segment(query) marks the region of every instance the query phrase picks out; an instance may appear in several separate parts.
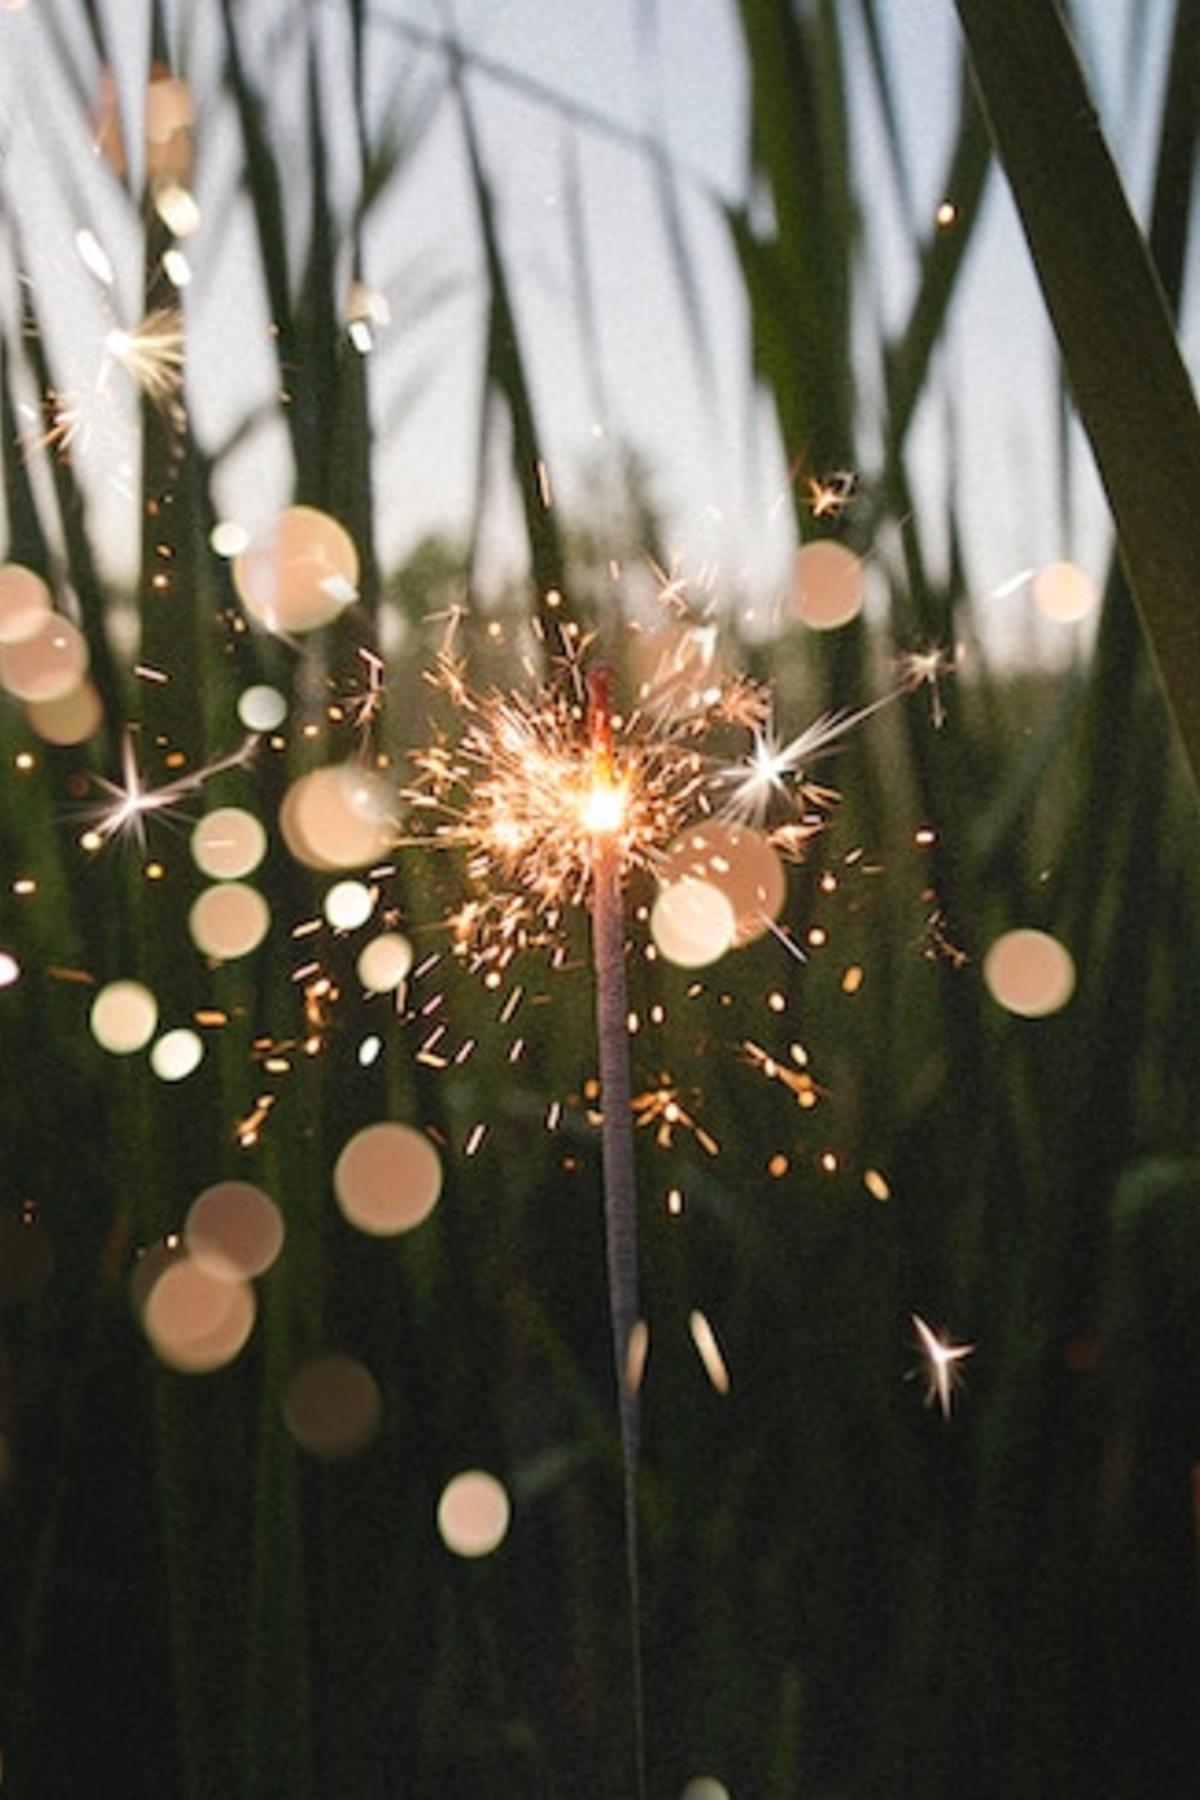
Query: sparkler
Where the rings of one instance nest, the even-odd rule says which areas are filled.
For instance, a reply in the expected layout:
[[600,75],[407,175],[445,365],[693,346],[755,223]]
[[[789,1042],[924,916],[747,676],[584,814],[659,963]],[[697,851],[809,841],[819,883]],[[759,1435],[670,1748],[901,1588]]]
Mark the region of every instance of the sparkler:
[[638,1795],[645,1795],[643,1685],[642,1681],[636,1499],[640,1406],[633,1354],[638,1317],[638,1273],[632,1095],[627,1022],[629,1008],[625,964],[621,844],[631,792],[614,763],[611,670],[596,667],[589,676],[587,721],[592,765],[590,783],[581,795],[581,817],[590,835],[592,954],[596,985],[596,1011],[602,1106],[602,1153],[610,1317],[624,1469],[624,1505],[627,1575],[630,1609]]
[[418,778],[403,794],[416,824],[429,823],[406,841],[464,852],[470,896],[450,921],[457,949],[473,969],[505,970],[520,951],[555,939],[567,908],[590,906],[601,870],[594,844],[605,839],[621,872],[658,872],[670,843],[686,825],[714,812],[734,767],[708,754],[704,742],[719,728],[742,728],[765,719],[770,703],[760,685],[737,677],[683,690],[674,680],[648,686],[637,706],[624,717],[605,707],[609,778],[599,779],[603,762],[590,720],[582,644],[559,663],[551,680],[532,692],[477,692],[468,685],[460,661],[444,650],[432,678],[467,722],[456,746],[439,739],[413,756]]
[[[600,1115],[610,1321],[622,1451],[638,1792],[645,1795],[636,1497],[639,1438],[639,1385],[647,1338],[639,1313],[634,1129],[641,1124],[662,1135],[686,1129],[714,1155],[718,1147],[684,1107],[669,1077],[635,1099],[631,1083],[624,892],[636,876],[669,880],[672,847],[683,832],[707,819],[753,820],[781,856],[798,860],[836,796],[808,779],[807,768],[882,707],[943,671],[942,659],[931,656],[904,668],[899,685],[869,706],[825,715],[789,741],[775,735],[767,689],[745,678],[722,676],[714,667],[711,631],[684,632],[688,655],[676,643],[627,712],[616,712],[611,670],[584,666],[587,640],[565,631],[565,654],[529,692],[474,689],[453,646],[460,616],[454,613],[432,679],[463,722],[456,739],[440,736],[414,753],[415,780],[403,791],[410,824],[402,842],[457,851],[464,859],[468,893],[449,920],[454,953],[494,989],[522,951],[548,947],[559,961],[566,913],[577,907],[590,919],[600,1077]],[[756,1045],[747,1045],[747,1059],[788,1086],[801,1106],[813,1105],[819,1091],[805,1071],[783,1068]],[[724,1391],[728,1378],[709,1331],[700,1349],[711,1379]],[[749,734],[749,750],[729,758],[709,746]]]

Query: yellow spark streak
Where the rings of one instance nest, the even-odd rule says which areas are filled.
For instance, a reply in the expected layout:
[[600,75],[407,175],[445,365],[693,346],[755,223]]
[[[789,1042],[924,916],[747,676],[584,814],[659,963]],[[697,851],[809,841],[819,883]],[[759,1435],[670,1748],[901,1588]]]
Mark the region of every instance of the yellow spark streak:
[[720,1153],[720,1144],[699,1122],[683,1103],[679,1089],[672,1083],[670,1075],[665,1073],[660,1078],[660,1084],[633,1097],[632,1105],[635,1127],[654,1129],[655,1141],[659,1148],[668,1149],[673,1148],[676,1132],[690,1133],[701,1148],[714,1157]]
[[819,1087],[805,1070],[792,1070],[752,1040],[745,1040],[742,1046],[744,1060],[763,1074],[766,1079],[778,1081],[792,1093],[798,1105],[807,1110],[812,1108],[828,1091]]
[[731,1385],[728,1369],[710,1323],[703,1312],[697,1309],[690,1312],[689,1327],[693,1341],[709,1379],[715,1391],[722,1395],[728,1394]]

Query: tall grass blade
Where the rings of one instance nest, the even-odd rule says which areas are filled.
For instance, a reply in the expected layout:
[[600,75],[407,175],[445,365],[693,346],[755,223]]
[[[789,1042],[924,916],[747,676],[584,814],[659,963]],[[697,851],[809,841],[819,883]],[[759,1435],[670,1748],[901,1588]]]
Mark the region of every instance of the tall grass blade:
[[1080,68],[1054,0],[1015,0],[1001,9],[984,0],[956,0],[994,137],[1016,199],[1076,402],[1111,505],[1130,582],[1195,781],[1200,782],[1200,417],[1159,282],[1099,128]]

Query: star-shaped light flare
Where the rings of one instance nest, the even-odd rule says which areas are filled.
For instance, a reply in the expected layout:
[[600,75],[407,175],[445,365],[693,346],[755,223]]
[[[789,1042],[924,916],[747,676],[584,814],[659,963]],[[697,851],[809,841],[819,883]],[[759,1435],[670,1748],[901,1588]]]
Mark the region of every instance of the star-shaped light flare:
[[150,812],[169,811],[182,799],[196,792],[213,776],[230,768],[244,766],[255,749],[257,738],[252,734],[234,751],[211,761],[174,780],[155,787],[145,786],[131,734],[126,733],[121,748],[121,779],[117,782],[94,776],[95,783],[112,801],[96,813],[93,829],[101,840],[108,841],[123,835],[132,835],[143,850],[146,837],[145,818]]
[[975,1351],[976,1346],[971,1344],[957,1344],[934,1331],[919,1315],[913,1314],[912,1319],[924,1361],[923,1371],[926,1405],[937,1404],[945,1419],[950,1417],[953,1390],[961,1383],[962,1375],[958,1365]]

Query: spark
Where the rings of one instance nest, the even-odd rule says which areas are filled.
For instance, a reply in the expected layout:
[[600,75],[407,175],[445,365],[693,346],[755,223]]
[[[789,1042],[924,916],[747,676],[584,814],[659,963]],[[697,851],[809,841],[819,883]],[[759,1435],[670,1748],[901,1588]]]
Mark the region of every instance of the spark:
[[820,1098],[827,1097],[827,1091],[819,1086],[805,1068],[794,1069],[752,1040],[745,1040],[741,1048],[743,1060],[750,1066],[761,1072],[765,1079],[780,1082],[793,1096],[799,1106],[806,1110],[815,1106]]
[[181,800],[200,790],[211,777],[230,768],[244,766],[253,753],[258,739],[249,736],[238,749],[201,766],[188,774],[157,787],[145,787],[138,763],[132,735],[127,732],[122,742],[121,759],[121,780],[114,782],[98,776],[92,779],[101,790],[112,797],[112,803],[95,814],[95,832],[104,842],[127,834],[133,836],[142,850],[146,847],[145,819],[149,813],[173,810]]
[[1021,569],[991,590],[987,596],[988,599],[1000,599],[1008,597],[1031,580],[1036,573],[1036,569],[1031,566]]
[[382,713],[386,698],[384,660],[367,646],[359,645],[357,654],[365,669],[365,685],[358,686],[344,703],[346,717],[366,743],[372,727]]
[[701,1310],[695,1308],[689,1316],[689,1329],[696,1349],[714,1390],[721,1395],[727,1395],[731,1385],[728,1369],[709,1320]]
[[658,1085],[634,1096],[631,1101],[635,1126],[642,1128],[653,1128],[655,1141],[659,1148],[673,1149],[676,1132],[689,1133],[706,1153],[715,1157],[720,1153],[720,1144],[699,1122],[695,1115],[685,1104],[669,1073],[664,1072],[660,1077]]
[[956,1344],[935,1332],[919,1315],[913,1314],[912,1319],[925,1363],[924,1373],[926,1406],[937,1403],[945,1419],[950,1417],[953,1390],[962,1382],[962,1376],[958,1365],[975,1351],[976,1346],[969,1344]]
[[[76,391],[64,392],[51,388],[42,396],[42,411],[38,425],[29,427],[21,433],[22,447],[26,458],[38,450],[49,450],[59,462],[68,462],[76,448],[83,448],[91,437],[94,421],[88,396]],[[22,405],[22,414],[29,419],[38,419],[34,408]]]
[[936,729],[941,729],[947,719],[939,682],[943,677],[953,673],[958,663],[958,652],[937,646],[921,651],[906,652],[897,659],[896,664],[903,691],[912,692],[926,685],[930,689],[932,723]]
[[248,1114],[234,1123],[234,1134],[239,1147],[246,1149],[252,1148],[258,1143],[262,1129],[278,1097],[268,1093],[259,1096]]
[[947,932],[947,915],[943,909],[937,908],[926,918],[922,953],[927,960],[934,961],[940,957],[946,959],[954,969],[962,969],[971,959],[969,953],[953,942]]
[[856,487],[856,477],[853,471],[842,469],[820,478],[810,476],[805,479],[808,490],[808,507],[814,518],[837,518],[853,500]]
[[794,737],[784,743],[770,722],[754,727],[750,753],[739,763],[730,765],[721,777],[727,793],[721,811],[727,818],[761,826],[772,801],[794,795],[801,804],[827,811],[835,796],[833,790],[805,781],[805,769],[828,753],[843,738],[884,707],[910,690],[914,684],[909,676],[902,683],[866,706],[822,714]]
[[[167,411],[178,398],[182,387],[184,356],[184,339],[182,313],[178,307],[160,307],[151,311],[133,328],[112,327],[105,336],[103,346],[106,358],[120,366],[155,406]],[[98,386],[103,385],[107,369],[102,368]]]
[[748,712],[760,717],[766,704],[759,689],[739,678],[712,681],[701,690],[672,691],[672,681],[643,693],[631,712],[606,718],[603,751],[589,722],[582,661],[589,645],[582,639],[554,665],[550,677],[530,691],[477,691],[468,684],[460,660],[445,650],[431,675],[463,723],[456,743],[440,737],[414,754],[416,780],[403,792],[411,828],[405,842],[460,851],[464,855],[468,894],[449,920],[456,950],[475,968],[504,969],[519,950],[555,940],[565,909],[589,904],[599,845],[614,847],[623,880],[636,870],[654,875],[669,845],[685,826],[709,814],[724,779],[723,765],[706,747],[709,734],[736,727]]

